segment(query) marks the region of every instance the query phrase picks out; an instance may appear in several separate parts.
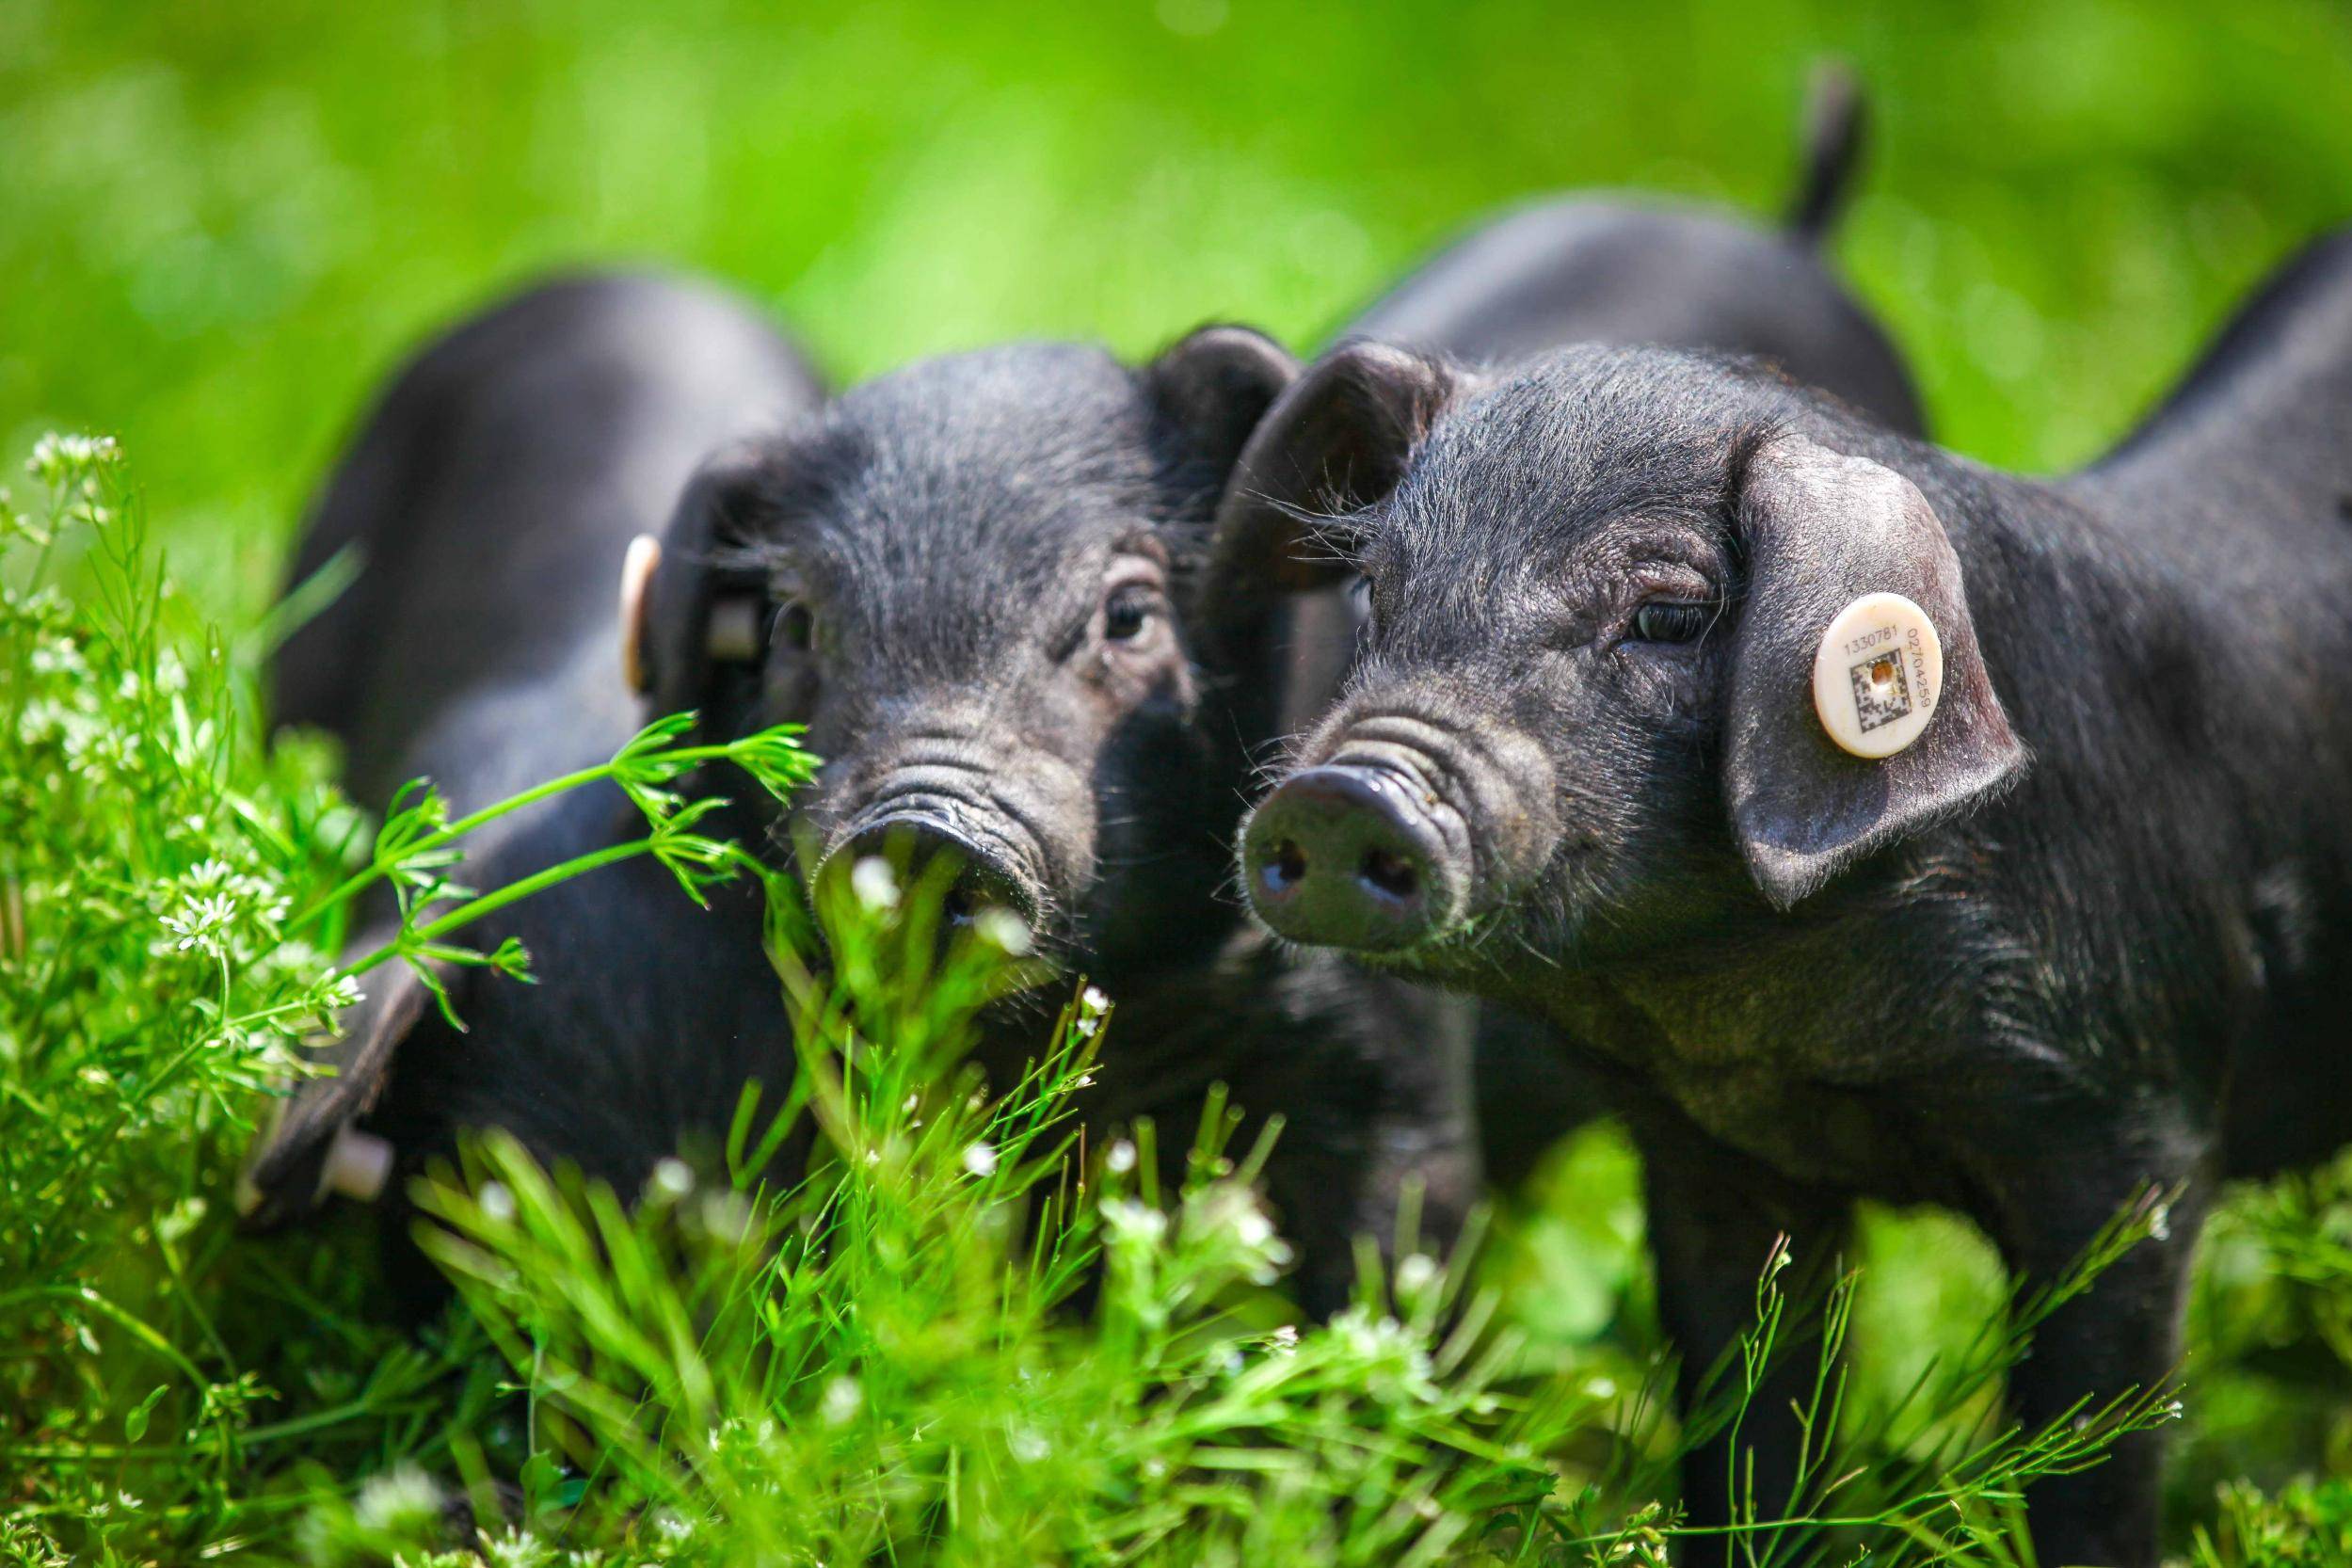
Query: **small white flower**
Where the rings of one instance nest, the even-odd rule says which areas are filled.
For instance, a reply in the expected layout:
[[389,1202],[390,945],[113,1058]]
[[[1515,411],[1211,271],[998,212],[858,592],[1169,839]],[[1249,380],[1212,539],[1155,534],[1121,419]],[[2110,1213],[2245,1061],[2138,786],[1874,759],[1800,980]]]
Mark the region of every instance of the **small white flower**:
[[494,1222],[502,1224],[511,1222],[517,1215],[517,1207],[512,1192],[504,1184],[493,1181],[484,1185],[478,1196],[478,1205],[482,1213]]
[[1416,1253],[1400,1260],[1396,1269],[1396,1288],[1400,1297],[1408,1299],[1418,1298],[1437,1281],[1439,1271],[1436,1262],[1427,1256]]
[[998,1154],[994,1147],[985,1142],[975,1142],[964,1150],[962,1163],[967,1172],[975,1176],[983,1177],[992,1175],[998,1167]]
[[178,908],[160,917],[162,925],[177,939],[172,945],[176,952],[198,950],[217,957],[225,952],[224,937],[235,920],[236,901],[227,893],[203,894],[184,900]]
[[422,1471],[406,1465],[371,1478],[362,1484],[353,1509],[359,1521],[371,1530],[410,1538],[438,1522],[442,1499],[437,1484]]
[[70,641],[56,639],[38,642],[29,654],[29,664],[34,674],[43,676],[79,677],[88,674],[88,664],[78,648]]
[[1105,1155],[1105,1168],[1113,1173],[1123,1174],[1133,1170],[1137,1160],[1137,1151],[1134,1144],[1125,1138],[1113,1142],[1107,1149]]
[[674,1201],[683,1197],[692,1191],[694,1184],[693,1171],[683,1161],[673,1157],[661,1160],[655,1166],[649,1184],[654,1192],[663,1197]]
[[115,460],[120,451],[112,438],[52,432],[37,440],[26,466],[28,472],[46,485],[61,485],[80,471]]
[[1111,999],[1097,986],[1090,984],[1082,989],[1080,999],[1081,1013],[1098,1016],[1109,1010]]
[[2150,1215],[2149,1227],[2151,1238],[2160,1241],[2168,1240],[2171,1235],[2169,1204],[2159,1204]]
[[502,1537],[483,1537],[481,1546],[483,1560],[489,1568],[544,1568],[555,1559],[555,1549],[520,1527],[510,1527]]
[[974,930],[981,938],[1010,956],[1025,956],[1033,950],[1033,939],[1028,925],[1007,908],[992,905],[981,911],[974,920]]
[[1167,1217],[1161,1210],[1130,1199],[1112,1199],[1100,1206],[1103,1219],[1112,1240],[1155,1244],[1164,1237],[1167,1227]]
[[826,1384],[819,1404],[819,1416],[825,1425],[833,1427],[842,1426],[856,1416],[862,1405],[862,1391],[859,1384],[852,1377],[841,1375],[835,1377]]
[[1295,1353],[1300,1340],[1300,1331],[1295,1325],[1284,1324],[1274,1330],[1269,1340],[1269,1349],[1277,1355],[1289,1355]]
[[851,885],[856,897],[867,910],[876,912],[896,907],[901,896],[895,874],[888,861],[876,856],[869,856],[856,862],[852,871]]

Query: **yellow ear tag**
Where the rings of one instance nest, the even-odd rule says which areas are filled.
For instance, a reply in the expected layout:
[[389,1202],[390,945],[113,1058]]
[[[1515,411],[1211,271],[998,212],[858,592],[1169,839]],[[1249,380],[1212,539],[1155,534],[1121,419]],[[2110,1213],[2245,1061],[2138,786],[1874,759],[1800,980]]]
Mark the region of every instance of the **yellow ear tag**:
[[1834,744],[1854,756],[1874,760],[1891,757],[1914,744],[1928,724],[1942,694],[1943,656],[1939,634],[1924,610],[1907,597],[1880,591],[1859,598],[1832,619],[1818,647],[1812,687],[1817,716]]
[[643,695],[647,689],[643,652],[646,615],[649,584],[661,558],[661,543],[652,536],[640,534],[632,539],[624,558],[619,593],[619,625],[621,667],[625,685],[632,694]]

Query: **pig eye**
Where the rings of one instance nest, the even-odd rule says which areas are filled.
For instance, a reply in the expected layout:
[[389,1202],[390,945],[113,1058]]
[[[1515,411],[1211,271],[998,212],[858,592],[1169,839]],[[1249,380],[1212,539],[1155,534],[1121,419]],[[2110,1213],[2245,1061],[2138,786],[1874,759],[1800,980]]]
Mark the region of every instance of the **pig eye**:
[[800,600],[788,600],[777,609],[774,624],[773,640],[795,651],[808,651],[813,644],[815,623],[812,611]]
[[1130,585],[1114,591],[1104,604],[1104,636],[1111,641],[1130,641],[1141,635],[1148,627],[1157,608],[1156,596],[1148,589],[1139,585]]
[[1714,606],[1704,602],[1652,600],[1641,605],[1635,615],[1634,629],[1637,637],[1644,641],[1672,644],[1693,642],[1703,635],[1712,622]]

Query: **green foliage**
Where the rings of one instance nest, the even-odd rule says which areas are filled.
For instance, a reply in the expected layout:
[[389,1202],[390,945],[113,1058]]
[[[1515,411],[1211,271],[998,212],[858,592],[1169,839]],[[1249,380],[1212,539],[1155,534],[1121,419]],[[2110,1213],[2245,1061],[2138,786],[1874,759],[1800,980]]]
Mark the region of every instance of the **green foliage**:
[[2213,1528],[2200,1527],[2190,1559],[2192,1568],[2340,1568],[2352,1562],[2352,1484],[2333,1480],[2318,1483],[2296,1481],[2277,1497],[2266,1497],[2246,1481],[2226,1483],[2221,1490],[2221,1517]]
[[[381,961],[435,957],[525,971],[520,951],[477,954],[446,941],[484,912],[591,864],[579,861],[478,896],[446,879],[465,834],[558,788],[612,776],[648,813],[648,834],[593,860],[654,854],[692,892],[753,862],[693,829],[706,810],[664,788],[687,770],[724,760],[779,792],[804,779],[809,760],[778,733],[716,748],[678,745],[680,723],[653,726],[607,764],[450,824],[438,794],[413,790],[370,848],[362,818],[327,788],[318,751],[292,744],[264,755],[221,638],[173,590],[109,440],[47,438],[27,465],[41,496],[32,510],[0,507],[0,1482],[16,1537],[69,1521],[75,1560],[108,1560],[117,1544],[227,1541],[270,1506],[243,1495],[254,1474],[291,1454],[336,1455],[344,1442],[438,1451],[440,1422],[485,1405],[487,1385],[446,1390],[471,1330],[418,1349],[389,1339],[327,1253],[286,1271],[232,1241],[228,1180],[267,1092],[299,1070],[293,1046],[357,997],[356,980]],[[383,945],[336,967],[310,938],[339,945],[350,895],[387,877],[402,889],[402,920]],[[78,552],[84,591],[73,599],[46,580],[62,550]],[[323,1361],[313,1337],[279,1331],[324,1321],[338,1341]]]
[[[46,501],[36,516],[8,511],[10,572],[0,604],[0,1452],[15,1466],[58,1455],[70,1463],[29,1470],[23,1490],[7,1490],[18,1528],[41,1516],[92,1520],[92,1535],[151,1528],[120,1488],[118,1459],[159,1446],[184,1455],[190,1470],[176,1506],[205,1513],[220,1507],[261,1387],[230,1353],[204,1288],[227,1240],[215,1180],[244,1133],[256,1093],[286,1068],[286,1045],[344,999],[321,955],[289,935],[291,906],[360,833],[360,821],[323,786],[317,755],[296,747],[264,760],[238,708],[222,639],[194,622],[168,588],[109,441],[50,439],[29,465]],[[43,577],[69,529],[88,535],[87,595],[76,604]]]

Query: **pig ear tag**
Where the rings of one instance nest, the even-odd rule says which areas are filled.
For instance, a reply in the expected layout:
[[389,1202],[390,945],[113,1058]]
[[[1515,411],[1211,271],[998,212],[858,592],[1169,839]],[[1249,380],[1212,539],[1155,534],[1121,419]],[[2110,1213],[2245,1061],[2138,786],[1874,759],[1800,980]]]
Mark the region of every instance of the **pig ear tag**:
[[619,593],[619,634],[622,675],[627,689],[634,695],[644,695],[648,686],[644,659],[646,618],[650,581],[659,565],[662,552],[659,541],[653,536],[641,534],[632,537],[624,558]]
[[1890,757],[1911,746],[1928,727],[1942,694],[1943,655],[1939,634],[1924,610],[1908,597],[1878,591],[1856,600],[1832,620],[1820,642],[1812,676],[1816,713],[1832,742],[1848,754],[1872,760]]

